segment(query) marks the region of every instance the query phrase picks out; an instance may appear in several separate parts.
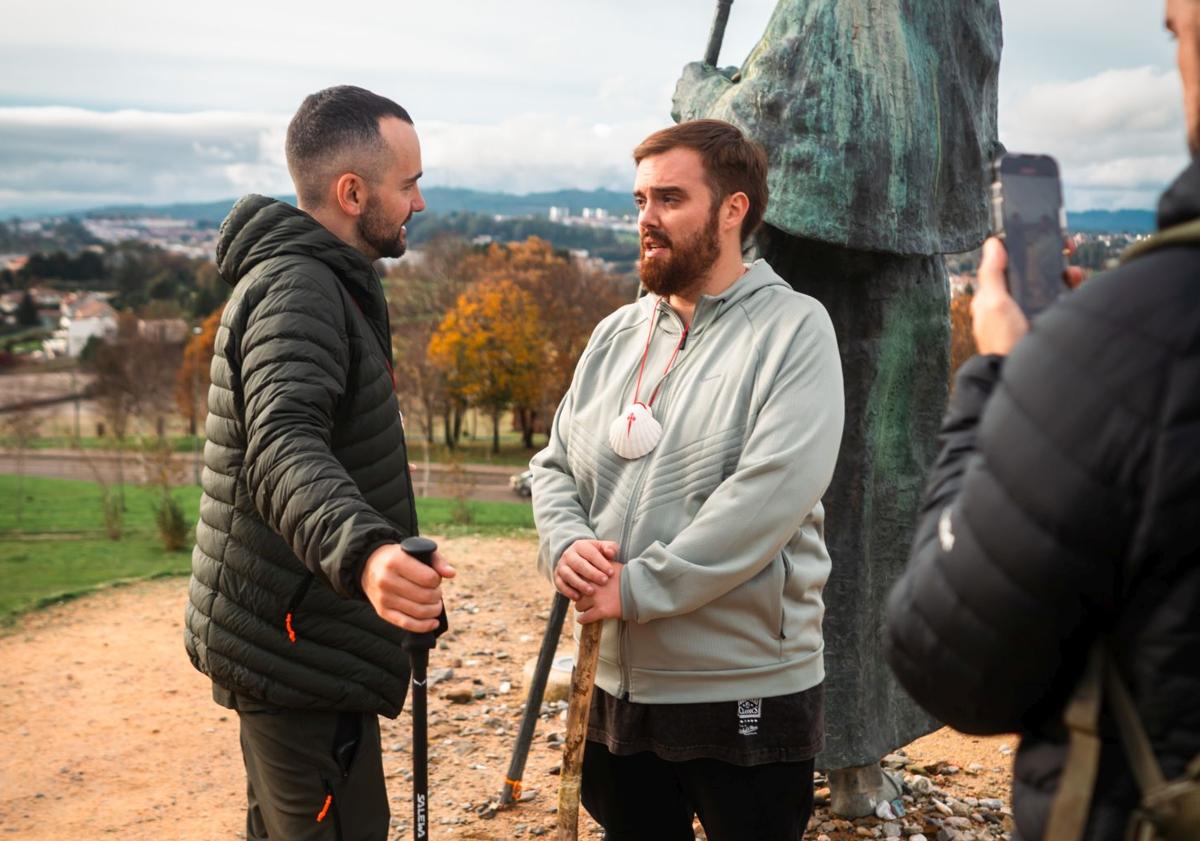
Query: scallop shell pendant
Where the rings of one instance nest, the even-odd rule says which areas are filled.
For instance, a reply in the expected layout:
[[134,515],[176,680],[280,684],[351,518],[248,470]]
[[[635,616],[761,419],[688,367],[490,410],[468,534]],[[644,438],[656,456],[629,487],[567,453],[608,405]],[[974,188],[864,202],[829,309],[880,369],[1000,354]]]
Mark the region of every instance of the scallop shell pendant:
[[663,431],[658,421],[654,418],[650,408],[638,401],[629,405],[612,423],[609,430],[609,445],[615,453],[623,458],[632,460],[640,458],[653,450],[661,439]]

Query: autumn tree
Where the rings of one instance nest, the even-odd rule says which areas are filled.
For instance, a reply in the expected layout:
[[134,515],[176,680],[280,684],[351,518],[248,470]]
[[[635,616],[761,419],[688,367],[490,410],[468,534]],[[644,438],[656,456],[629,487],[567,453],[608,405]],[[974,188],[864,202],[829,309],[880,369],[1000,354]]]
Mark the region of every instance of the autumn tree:
[[223,303],[203,321],[199,332],[193,335],[184,348],[180,367],[176,375],[174,394],[176,405],[181,416],[188,421],[190,434],[194,436],[198,434],[198,421],[206,413],[207,395],[211,381],[210,369],[215,350],[216,337],[224,307]]
[[407,418],[415,418],[420,424],[423,438],[429,444],[433,443],[435,418],[442,417],[445,444],[452,449],[456,446],[466,405],[462,398],[451,394],[442,371],[430,359],[427,352],[434,332],[469,282],[462,270],[463,259],[473,249],[466,241],[450,238],[439,238],[423,246],[421,261],[411,263],[403,262],[386,277],[398,398]]
[[450,389],[490,416],[493,428],[492,452],[498,454],[500,418],[508,407],[533,405],[541,391],[546,355],[546,340],[538,305],[530,294],[508,279],[486,279],[474,282],[458,299],[453,309],[445,315],[431,339],[428,351],[430,361],[445,375]]
[[972,293],[955,294],[951,299],[949,309],[951,331],[950,350],[950,366],[951,388],[953,388],[954,375],[963,363],[978,352],[973,333],[971,310]]
[[[151,417],[159,418],[167,405],[179,360],[179,346],[152,340],[140,335],[138,318],[133,313],[123,312],[118,316],[117,333],[114,342],[99,345],[90,366],[95,376],[94,389],[95,400],[112,434],[117,455],[116,506],[124,510],[124,450],[131,426]],[[112,506],[107,486],[101,486],[105,496],[106,518]],[[119,537],[119,524],[115,531]]]
[[586,266],[565,252],[555,250],[549,242],[535,237],[504,245],[494,243],[464,259],[463,274],[471,278],[509,281],[530,295],[537,305],[545,331],[543,345],[546,355],[540,366],[542,373],[539,387],[530,393],[530,403],[516,405],[525,447],[533,448],[532,436],[539,416],[548,419],[569,387],[574,369],[596,324],[619,306],[632,300],[636,292],[636,283]]

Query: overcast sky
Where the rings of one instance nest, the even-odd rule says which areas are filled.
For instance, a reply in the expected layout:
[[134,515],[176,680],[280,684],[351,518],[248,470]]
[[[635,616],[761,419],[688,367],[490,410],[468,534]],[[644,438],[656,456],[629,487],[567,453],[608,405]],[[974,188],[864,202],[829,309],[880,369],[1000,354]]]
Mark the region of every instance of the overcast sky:
[[[704,0],[457,0],[421,3],[374,0],[337,4],[307,0],[213,0],[188,4],[149,0],[44,0],[7,6],[0,35],[0,215],[126,202],[160,203],[225,198],[248,192],[291,193],[283,158],[283,134],[290,115],[306,93],[332,84],[355,83],[392,97],[411,110],[422,139],[427,184],[523,192],[570,187],[628,189],[633,177],[629,151],[646,133],[669,123],[670,94],[684,64],[702,56],[716,2]],[[1187,161],[1173,44],[1162,27],[1162,3],[1154,0],[1001,0],[1005,40],[1000,99],[1000,139],[1015,151],[1045,151],[1060,158],[1070,209],[1152,207],[1155,196]],[[740,64],[764,29],[775,0],[735,0],[720,63]]]

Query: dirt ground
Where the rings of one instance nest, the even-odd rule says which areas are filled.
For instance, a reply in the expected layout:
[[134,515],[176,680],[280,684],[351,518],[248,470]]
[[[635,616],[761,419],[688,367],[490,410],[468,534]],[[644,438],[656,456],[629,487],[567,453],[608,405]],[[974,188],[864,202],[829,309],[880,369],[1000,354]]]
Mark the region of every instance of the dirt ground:
[[[245,800],[236,716],[212,703],[208,681],[191,667],[182,643],[186,579],[168,579],[115,588],[27,616],[0,638],[0,832],[24,839],[233,839],[242,837]],[[522,666],[536,655],[553,592],[532,570],[535,550],[532,540],[463,538],[441,542],[460,572],[447,586],[451,631],[431,654],[431,673],[450,668],[453,673],[431,688],[431,836],[482,840],[553,835],[561,746],[547,737],[561,735],[565,726],[556,709],[540,719],[524,776],[525,802],[494,814],[489,805],[499,797],[518,728],[526,685]],[[947,797],[1008,799],[1011,738],[975,738],[943,730],[908,746],[904,753]],[[407,710],[397,721],[383,721],[383,743],[395,838],[411,838],[409,719]],[[806,839],[882,836],[877,818],[841,825],[819,808]],[[583,813],[581,839],[599,839],[602,833]],[[917,803],[909,822],[933,838]]]

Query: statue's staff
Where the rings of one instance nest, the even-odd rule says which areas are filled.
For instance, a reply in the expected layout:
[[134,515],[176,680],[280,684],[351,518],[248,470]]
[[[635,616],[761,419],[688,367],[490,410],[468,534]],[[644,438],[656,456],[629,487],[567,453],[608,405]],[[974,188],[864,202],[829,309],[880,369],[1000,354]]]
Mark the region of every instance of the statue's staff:
[[717,9],[704,58],[704,63],[712,67],[716,67],[731,7],[733,0],[718,0]]

